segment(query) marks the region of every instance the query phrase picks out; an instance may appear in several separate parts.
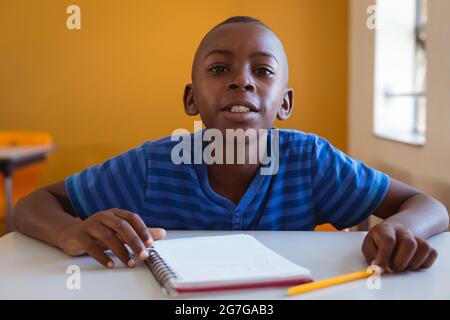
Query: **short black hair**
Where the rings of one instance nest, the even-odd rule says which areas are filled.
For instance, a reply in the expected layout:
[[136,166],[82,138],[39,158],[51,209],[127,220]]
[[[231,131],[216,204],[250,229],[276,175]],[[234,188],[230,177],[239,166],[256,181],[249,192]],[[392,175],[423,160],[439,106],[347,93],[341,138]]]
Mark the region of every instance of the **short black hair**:
[[249,16],[233,16],[229,18],[220,23],[211,29],[212,30],[213,30],[223,25],[225,25],[235,23],[252,23],[260,25],[265,27],[269,29],[270,31],[270,28],[260,20]]

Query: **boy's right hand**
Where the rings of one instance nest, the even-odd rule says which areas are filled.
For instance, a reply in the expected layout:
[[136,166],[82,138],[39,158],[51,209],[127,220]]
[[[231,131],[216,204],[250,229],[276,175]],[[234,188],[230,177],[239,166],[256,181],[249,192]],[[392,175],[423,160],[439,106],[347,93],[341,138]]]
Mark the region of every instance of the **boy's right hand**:
[[69,255],[74,256],[78,256],[86,253],[108,268],[114,268],[114,263],[104,250],[109,248],[127,267],[135,267],[135,262],[125,246],[126,243],[142,261],[149,257],[146,248],[153,246],[154,240],[163,239],[166,234],[165,230],[160,228],[148,228],[139,215],[125,210],[117,209],[110,209],[103,211],[97,212],[85,220],[78,222],[63,229],[58,236],[58,245]]

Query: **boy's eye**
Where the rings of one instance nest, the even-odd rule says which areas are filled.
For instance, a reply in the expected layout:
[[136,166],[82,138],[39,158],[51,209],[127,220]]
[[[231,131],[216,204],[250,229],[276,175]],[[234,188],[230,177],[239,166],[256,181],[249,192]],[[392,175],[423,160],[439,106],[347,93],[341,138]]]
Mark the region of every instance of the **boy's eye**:
[[215,66],[214,66],[209,69],[210,72],[217,73],[222,73],[228,70],[227,69],[227,68],[223,66],[219,65]]
[[269,76],[274,74],[275,73],[271,70],[265,67],[259,67],[261,68],[257,68],[256,71],[257,74],[263,76]]

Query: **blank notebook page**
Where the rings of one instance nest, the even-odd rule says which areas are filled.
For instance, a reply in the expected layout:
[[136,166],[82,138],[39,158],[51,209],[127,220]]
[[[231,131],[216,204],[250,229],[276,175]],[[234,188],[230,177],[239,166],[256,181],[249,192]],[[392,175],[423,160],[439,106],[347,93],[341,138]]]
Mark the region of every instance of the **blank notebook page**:
[[236,235],[204,237],[187,238],[155,242],[154,248],[177,275],[176,286],[209,284],[254,282],[271,280],[297,278],[304,276],[306,278],[310,276],[309,270],[295,264],[284,258],[268,248],[251,236],[243,234]]

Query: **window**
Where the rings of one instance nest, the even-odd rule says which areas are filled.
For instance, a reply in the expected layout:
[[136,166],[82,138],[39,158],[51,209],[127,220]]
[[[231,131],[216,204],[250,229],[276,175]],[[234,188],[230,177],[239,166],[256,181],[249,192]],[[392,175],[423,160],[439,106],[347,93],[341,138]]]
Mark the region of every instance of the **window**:
[[374,119],[374,132],[376,136],[415,145],[425,145],[426,135],[426,70],[427,66],[426,51],[427,0],[378,0],[376,12],[375,72]]

